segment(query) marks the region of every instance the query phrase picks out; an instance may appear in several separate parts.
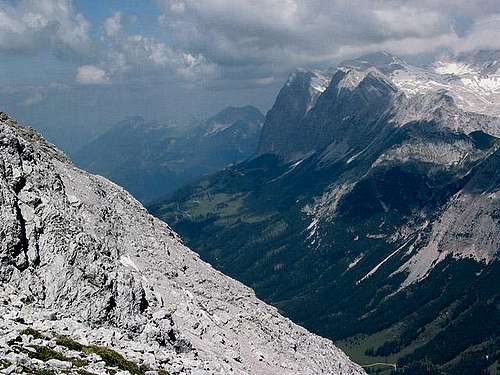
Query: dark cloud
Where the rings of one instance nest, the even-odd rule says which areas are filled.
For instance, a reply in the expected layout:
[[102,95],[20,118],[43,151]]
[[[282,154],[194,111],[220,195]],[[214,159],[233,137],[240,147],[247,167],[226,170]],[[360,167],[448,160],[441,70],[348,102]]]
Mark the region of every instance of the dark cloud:
[[399,0],[376,1],[358,0],[158,0],[162,10],[161,22],[179,47],[195,53],[200,53],[223,68],[265,66],[266,70],[259,67],[259,74],[270,75],[280,73],[298,65],[323,64],[354,55],[383,49],[398,54],[418,54],[447,49],[452,51],[475,48],[476,43],[482,47],[498,47],[499,31],[495,24],[500,14],[500,1],[439,1],[421,0],[417,1]]

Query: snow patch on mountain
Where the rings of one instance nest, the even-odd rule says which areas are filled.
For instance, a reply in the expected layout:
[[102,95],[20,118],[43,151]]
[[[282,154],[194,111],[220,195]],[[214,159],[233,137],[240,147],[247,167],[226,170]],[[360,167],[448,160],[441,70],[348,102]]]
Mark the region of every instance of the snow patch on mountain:
[[385,53],[377,53],[356,59],[343,62],[339,65],[341,69],[352,68],[360,71],[364,71],[371,68],[375,68],[388,76],[395,85],[409,97],[419,94],[423,94],[435,91],[444,90],[456,101],[457,105],[464,110],[494,116],[500,115],[500,63],[500,51],[483,51],[479,53],[442,58],[427,66],[418,66],[410,64],[399,58]]
[[373,268],[364,276],[355,283],[359,284],[370,277],[374,274],[389,260],[408,245],[413,239],[414,238],[411,238],[403,244],[386,257]]
[[330,84],[332,76],[328,72],[316,70],[309,71],[310,76],[309,91],[310,99],[307,107],[306,112],[309,112],[315,105],[319,97],[326,91]]
[[314,75],[312,76],[310,85],[312,89],[320,93],[323,93],[328,87],[331,81],[331,75],[330,75],[325,72],[318,70],[313,70]]
[[364,258],[365,254],[363,253],[361,253],[353,260],[349,263],[347,269],[351,269],[353,268]]
[[449,74],[456,75],[473,74],[478,73],[472,69],[466,64],[452,61],[442,61],[440,60],[435,63],[434,71],[439,74]]
[[485,74],[478,68],[465,63],[448,59],[450,60],[440,60],[428,67],[418,67],[407,64],[402,65],[400,69],[394,71],[390,76],[393,82],[403,91],[410,96],[440,90],[446,90],[454,99],[459,107],[467,111],[496,116],[500,116],[500,71],[498,70]]

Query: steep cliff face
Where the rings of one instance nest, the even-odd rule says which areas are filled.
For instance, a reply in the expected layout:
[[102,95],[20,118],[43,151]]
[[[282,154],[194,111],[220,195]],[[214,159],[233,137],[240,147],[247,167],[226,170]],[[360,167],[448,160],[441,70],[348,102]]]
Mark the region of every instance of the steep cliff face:
[[305,153],[320,152],[326,147],[341,149],[360,150],[367,146],[371,139],[383,131],[384,124],[380,119],[389,108],[396,92],[394,85],[378,70],[372,68],[362,71],[340,69],[336,71],[328,88],[318,100],[314,108],[301,123],[299,132],[293,140],[289,142],[292,149],[301,150]]
[[298,70],[289,76],[289,78],[284,86],[281,90],[272,109],[267,113],[265,126],[263,128],[258,149],[258,154],[273,153],[283,155],[291,153],[298,153],[302,150],[297,150],[292,141],[297,141],[296,136],[300,134],[301,122],[306,115],[315,105],[320,95],[326,90],[330,83],[331,77],[330,72]]
[[294,160],[322,149],[334,142],[347,147],[359,142],[362,134],[364,140],[369,138],[370,133],[380,131],[375,124],[383,112],[387,110],[396,91],[394,85],[381,73],[376,69],[370,69],[363,71],[341,68],[336,71],[331,78],[322,80],[327,85],[313,91],[310,87],[316,87],[311,83],[318,73],[310,72],[294,73],[278,96],[275,104],[266,117],[266,121],[262,132],[259,154],[272,153],[278,155],[286,160]]
[[[135,363],[176,374],[362,374],[362,369],[353,363],[328,340],[316,336],[279,315],[276,310],[257,299],[252,290],[216,271],[183,245],[177,235],[164,223],[150,216],[142,206],[123,189],[101,177],[91,175],[74,167],[62,153],[46,142],[33,131],[18,124],[2,112],[0,118],[0,260],[0,297],[2,301],[0,325],[0,358],[2,366],[17,367],[31,370],[56,368],[74,372],[82,370],[104,374],[112,370],[102,349],[90,346],[96,344],[111,347]],[[79,348],[87,353],[77,369],[74,361],[51,362],[39,358],[27,347],[34,334],[25,328],[34,328],[46,338],[34,337],[36,345],[48,345],[54,351],[66,347],[65,355],[76,356],[75,351],[67,353],[67,347]],[[77,346],[56,340],[61,335],[68,335],[82,343]],[[99,355],[90,361],[89,352]]]

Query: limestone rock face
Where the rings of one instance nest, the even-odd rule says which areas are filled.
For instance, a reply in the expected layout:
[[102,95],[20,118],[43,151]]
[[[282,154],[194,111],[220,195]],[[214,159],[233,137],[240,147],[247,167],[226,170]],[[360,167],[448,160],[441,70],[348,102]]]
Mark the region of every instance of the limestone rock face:
[[[215,270],[182,244],[178,236],[163,222],[154,218],[129,194],[118,186],[101,177],[91,175],[74,167],[62,153],[46,142],[32,130],[19,125],[5,114],[0,115],[0,295],[2,299],[0,329],[0,354],[7,364],[19,365],[23,353],[14,355],[10,339],[28,326],[57,335],[68,335],[86,345],[95,344],[110,346],[137,363],[146,365],[152,369],[164,369],[173,374],[360,374],[365,373],[328,340],[316,336],[279,315],[276,310],[257,299],[252,290]],[[55,358],[49,364],[60,368],[70,366]]]
[[289,78],[279,94],[273,107],[266,115],[266,123],[262,130],[258,152],[260,154],[271,153],[275,153],[283,156],[287,156],[292,153],[296,154],[299,151],[295,145],[296,137],[300,132],[300,124],[303,119],[314,107],[318,99],[326,90],[330,84],[331,76],[329,72],[298,70],[289,76]]

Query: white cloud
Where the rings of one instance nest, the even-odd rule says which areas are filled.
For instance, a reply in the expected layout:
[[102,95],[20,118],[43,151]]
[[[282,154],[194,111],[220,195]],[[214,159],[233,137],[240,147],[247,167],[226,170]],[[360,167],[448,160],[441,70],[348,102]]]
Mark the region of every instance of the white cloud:
[[112,37],[118,34],[121,30],[122,29],[121,20],[122,15],[121,12],[115,12],[113,16],[106,19],[104,23],[104,28],[105,32],[108,37]]
[[110,78],[104,70],[96,66],[92,65],[86,65],[79,67],[76,76],[76,82],[87,85],[93,85],[106,84],[110,82]]
[[[341,59],[383,49],[401,55],[439,52],[445,49],[464,51],[480,48],[500,48],[500,2],[496,0],[421,0],[417,1],[395,0],[156,0],[160,7],[161,30],[153,30],[148,24],[147,33],[131,33],[146,19],[118,11],[110,15],[97,30],[101,34],[93,41],[90,22],[76,10],[73,0],[0,0],[0,53],[48,52],[59,55],[77,54],[81,66],[76,75],[78,82],[90,84],[106,83],[149,76],[158,77],[176,76],[189,81],[218,79],[229,84],[241,85],[243,81],[255,85],[271,85],[280,81],[287,72],[298,66],[332,65]],[[461,19],[468,20],[461,25],[457,26]]]
[[0,0],[0,51],[23,52],[30,52],[44,49],[48,49],[60,53],[85,54],[90,50],[92,42],[89,36],[90,24],[83,15],[76,13],[71,0],[21,0],[13,3],[5,0]]
[[104,21],[104,32],[103,41],[106,52],[101,63],[112,77],[127,74],[146,74],[151,72],[173,74],[186,79],[208,78],[213,76],[217,70],[201,53],[190,53],[183,50],[177,50],[157,39],[138,34],[129,35],[124,29],[121,22],[123,16],[119,12]]

